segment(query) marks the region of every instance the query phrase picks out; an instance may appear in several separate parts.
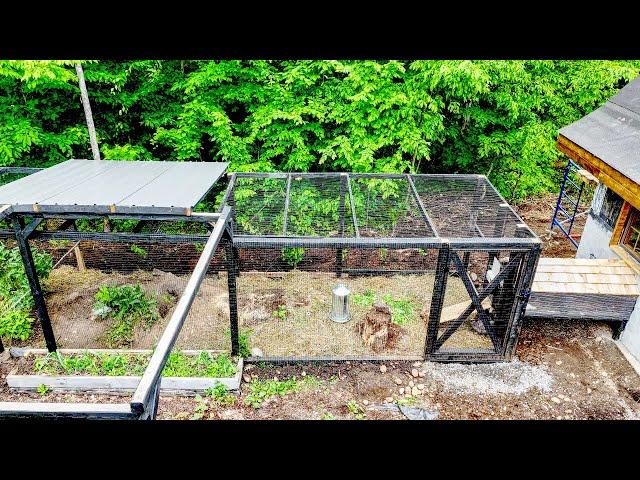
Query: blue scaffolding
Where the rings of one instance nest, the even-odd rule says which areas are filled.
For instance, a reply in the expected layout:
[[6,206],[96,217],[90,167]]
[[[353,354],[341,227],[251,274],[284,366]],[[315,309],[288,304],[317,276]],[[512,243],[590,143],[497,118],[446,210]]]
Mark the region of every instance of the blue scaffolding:
[[551,224],[551,232],[556,225],[577,249],[579,244],[571,235],[575,219],[578,214],[578,210],[584,187],[584,182],[577,179],[577,171],[582,168],[570,159],[565,168],[559,194]]

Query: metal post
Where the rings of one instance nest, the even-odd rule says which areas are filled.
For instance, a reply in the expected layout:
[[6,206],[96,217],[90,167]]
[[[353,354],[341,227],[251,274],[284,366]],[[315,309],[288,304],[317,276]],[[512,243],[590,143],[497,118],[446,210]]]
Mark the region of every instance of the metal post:
[[3,343],[0,337],[0,353],[3,353],[5,350]]
[[440,248],[438,257],[429,317],[427,329],[427,335],[425,347],[425,357],[434,353],[434,348],[437,338],[440,318],[443,306],[449,272],[450,252],[450,246],[448,242],[444,242]]
[[347,174],[347,186],[349,195],[351,211],[352,219],[354,226],[355,236],[360,237],[359,229],[358,224],[355,207],[355,203],[352,191],[350,176],[351,175]]
[[227,275],[228,287],[229,309],[230,326],[231,348],[231,354],[235,356],[239,354],[239,337],[238,314],[237,293],[236,274],[238,267],[236,260],[236,255],[232,239],[227,231],[223,238],[225,249],[225,254],[227,261]]
[[406,178],[414,198],[418,206],[422,216],[429,228],[432,232],[433,236],[438,236],[438,233],[436,229],[434,224],[429,216],[427,211],[417,190],[411,175],[407,174]]
[[52,352],[57,350],[56,342],[43,294],[38,278],[31,250],[28,241],[23,234],[24,222],[21,218],[13,217],[12,222],[19,249],[22,257],[23,263],[30,287],[36,308],[37,315],[42,328],[48,350]]
[[290,201],[291,175],[289,172],[287,179],[284,210],[283,217],[282,235],[286,237],[288,218],[288,214]]
[[[340,192],[339,211],[339,236],[344,238],[345,216],[345,196],[347,188],[347,177],[345,173],[340,176]],[[339,279],[341,277],[343,268],[343,249],[339,247],[336,251],[336,275]]]
[[522,321],[527,305],[538,261],[542,250],[541,242],[531,249],[527,257],[517,290],[517,300],[514,307],[513,319],[507,329],[509,335],[505,343],[505,347],[503,353],[505,360],[510,361],[516,348],[519,335],[522,325]]

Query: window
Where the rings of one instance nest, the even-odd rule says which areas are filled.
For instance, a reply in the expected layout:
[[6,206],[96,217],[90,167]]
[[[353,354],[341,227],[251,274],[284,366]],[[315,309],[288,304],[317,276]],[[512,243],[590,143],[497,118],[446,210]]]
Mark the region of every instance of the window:
[[607,188],[604,197],[600,212],[600,217],[610,228],[614,228],[623,204],[623,199],[610,189]]
[[640,257],[640,212],[634,208],[631,209],[623,234],[621,243],[628,249],[630,250],[633,255]]

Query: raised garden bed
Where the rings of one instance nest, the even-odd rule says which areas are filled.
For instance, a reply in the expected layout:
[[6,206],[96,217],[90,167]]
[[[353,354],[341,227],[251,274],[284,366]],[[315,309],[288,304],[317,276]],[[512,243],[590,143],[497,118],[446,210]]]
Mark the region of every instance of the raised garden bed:
[[[51,354],[43,349],[12,349],[11,354],[15,357],[22,357],[23,361],[6,377],[7,386],[16,391],[37,391],[46,387],[46,391],[61,392],[81,392],[111,394],[130,394],[136,389],[152,352],[151,350],[73,349],[61,349]],[[243,358],[233,359],[223,352],[207,350],[185,350],[172,353],[166,365],[161,383],[161,394],[192,395],[203,392],[219,383],[231,391],[239,390],[243,366]]]

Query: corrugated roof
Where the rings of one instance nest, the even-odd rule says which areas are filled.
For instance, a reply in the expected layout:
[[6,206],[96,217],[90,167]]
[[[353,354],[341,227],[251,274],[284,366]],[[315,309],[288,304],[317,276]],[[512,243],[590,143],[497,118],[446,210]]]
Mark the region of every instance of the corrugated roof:
[[561,129],[559,133],[606,163],[636,183],[640,183],[640,76],[633,80],[602,106],[579,120]]
[[27,212],[36,210],[62,213],[66,211],[94,213],[114,213],[147,212],[151,213],[182,214],[194,207],[207,193],[228,167],[228,163],[135,161],[119,161],[69,160],[0,187],[0,204],[12,205],[15,212]]

